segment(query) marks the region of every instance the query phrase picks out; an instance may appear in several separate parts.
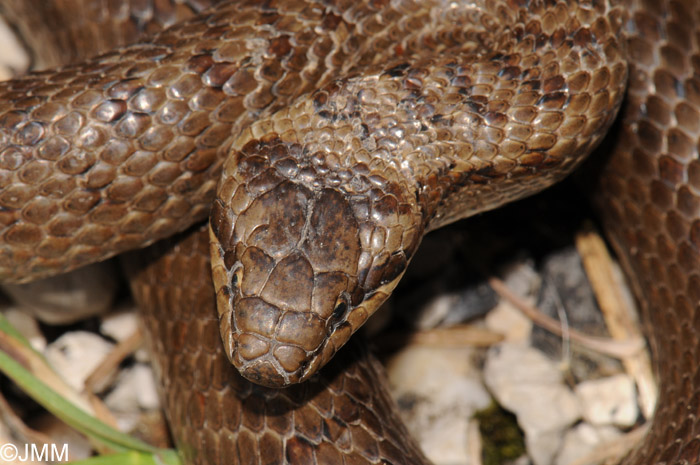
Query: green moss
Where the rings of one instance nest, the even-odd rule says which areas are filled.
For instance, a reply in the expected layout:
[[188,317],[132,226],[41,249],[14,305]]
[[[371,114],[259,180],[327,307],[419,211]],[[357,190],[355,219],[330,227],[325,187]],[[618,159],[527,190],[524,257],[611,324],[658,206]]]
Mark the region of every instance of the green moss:
[[483,443],[482,458],[484,465],[500,465],[514,460],[525,454],[524,434],[519,427],[515,416],[494,403],[487,408],[476,413],[475,417],[478,421]]

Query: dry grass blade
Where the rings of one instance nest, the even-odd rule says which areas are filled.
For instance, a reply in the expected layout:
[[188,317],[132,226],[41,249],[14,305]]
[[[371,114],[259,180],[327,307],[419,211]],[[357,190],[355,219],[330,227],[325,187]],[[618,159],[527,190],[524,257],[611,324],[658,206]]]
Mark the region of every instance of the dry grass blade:
[[[590,336],[570,328],[566,328],[566,333],[570,339],[592,350],[620,359],[634,355],[643,350],[645,345],[643,338],[632,338],[622,341]],[[491,277],[488,281],[491,286],[501,297],[505,299],[517,308],[532,320],[537,325],[561,337],[564,335],[561,323],[544,314],[515,294],[506,286],[504,282],[497,278]]]
[[[612,338],[620,341],[644,339],[636,321],[636,313],[631,299],[626,292],[620,271],[615,265],[602,238],[595,231],[588,231],[577,234],[576,244],[589,280],[592,286]],[[657,387],[654,379],[649,356],[646,351],[640,351],[621,358],[625,369],[635,381],[639,394],[639,401],[643,414],[649,418],[653,412],[657,395]]]

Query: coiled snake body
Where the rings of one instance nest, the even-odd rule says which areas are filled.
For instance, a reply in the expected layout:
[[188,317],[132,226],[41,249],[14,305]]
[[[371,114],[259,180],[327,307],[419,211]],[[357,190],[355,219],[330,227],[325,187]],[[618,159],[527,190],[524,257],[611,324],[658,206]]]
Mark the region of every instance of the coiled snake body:
[[[20,282],[57,273],[171,236],[211,214],[209,234],[197,227],[169,244],[161,243],[128,265],[134,293],[143,309],[174,435],[187,463],[426,463],[397,419],[385,390],[374,381],[382,373],[359,347],[312,378],[392,291],[426,231],[542,189],[565,176],[596,146],[611,125],[627,91],[622,129],[600,181],[599,202],[611,237],[636,288],[649,323],[661,381],[661,396],[648,440],[627,458],[627,463],[700,463],[700,440],[696,436],[700,382],[694,364],[700,357],[700,342],[694,332],[700,289],[698,245],[698,138],[700,134],[699,7],[694,1],[555,0],[449,1],[157,1],[135,2],[2,0],[0,6],[47,63],[74,63],[0,84],[0,279]],[[79,57],[121,46],[86,62]],[[273,388],[309,380],[289,389]]]

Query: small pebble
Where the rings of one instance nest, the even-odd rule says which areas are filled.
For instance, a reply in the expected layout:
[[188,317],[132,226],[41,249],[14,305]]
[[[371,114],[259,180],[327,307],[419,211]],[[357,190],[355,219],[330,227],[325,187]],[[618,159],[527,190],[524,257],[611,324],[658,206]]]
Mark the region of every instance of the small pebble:
[[411,432],[418,440],[425,454],[437,465],[466,464],[469,460],[468,441],[470,419],[474,412],[487,407],[491,402],[491,398],[481,382],[477,368],[473,364],[475,351],[469,348],[449,349],[415,346],[409,346],[388,361],[387,369],[393,392]]
[[123,370],[118,379],[114,388],[107,396],[105,400],[106,405],[115,410],[121,412],[138,412],[142,410],[157,409],[160,404],[155,380],[151,369],[147,366],[143,364],[135,364],[133,367]]
[[524,260],[515,262],[504,272],[503,280],[508,288],[515,294],[527,300],[532,299],[531,302],[534,303],[535,294],[541,285],[541,278],[538,272],[534,267],[530,260]]
[[583,412],[583,419],[594,425],[613,425],[623,427],[629,427],[634,425],[639,415],[639,411],[636,399],[636,393],[633,381],[627,376],[623,374],[593,380],[583,381],[577,385],[575,391],[581,403]]
[[105,335],[110,337],[116,341],[121,342],[132,336],[139,328],[139,319],[138,315],[133,307],[123,307],[110,312],[103,317],[100,326],[100,332]]
[[451,311],[456,307],[459,301],[459,295],[455,293],[440,293],[422,305],[414,321],[415,328],[425,330],[435,328],[449,316]]
[[528,318],[507,301],[503,300],[486,316],[485,321],[486,327],[490,330],[503,335],[506,341],[514,343],[525,344],[529,341],[533,326],[532,320]]
[[611,442],[620,437],[622,433],[616,428],[608,426],[596,426],[583,422],[567,432],[564,438],[562,447],[556,458],[555,465],[567,465],[581,459],[603,444]]
[[516,415],[519,424],[525,433],[529,454],[536,465],[550,465],[552,459],[559,448],[564,430],[582,416],[575,394],[563,383],[562,374],[555,363],[538,350],[521,344],[505,343],[491,348],[488,352],[484,370],[484,378],[486,385],[501,405]]
[[79,391],[83,389],[85,380],[103,360],[112,349],[114,345],[96,334],[82,331],[76,331],[65,334],[49,345],[45,351],[45,355],[50,364],[70,386]]
[[527,452],[533,464],[538,465],[551,465],[557,453],[561,447],[566,429],[558,429],[550,431],[542,431],[536,434],[526,434],[525,440],[526,444]]

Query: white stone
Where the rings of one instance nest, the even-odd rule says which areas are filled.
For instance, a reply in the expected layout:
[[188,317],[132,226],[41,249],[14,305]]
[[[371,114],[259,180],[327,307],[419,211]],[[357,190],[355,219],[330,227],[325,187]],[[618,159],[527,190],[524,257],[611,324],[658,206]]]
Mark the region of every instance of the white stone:
[[110,337],[119,342],[121,342],[132,336],[139,328],[139,318],[134,308],[126,307],[111,312],[105,315],[102,319],[100,326],[101,333]]
[[525,344],[530,338],[533,326],[532,320],[528,318],[511,304],[507,301],[501,300],[501,302],[485,316],[485,326],[489,329],[504,336],[505,341]]
[[525,440],[526,450],[532,462],[537,465],[549,465],[553,464],[554,459],[557,453],[560,449],[562,445],[564,436],[564,429],[557,429],[549,431],[541,431],[535,434],[525,434]]
[[594,380],[584,381],[577,385],[575,391],[581,402],[584,419],[593,425],[612,425],[624,427],[633,426],[639,414],[634,383],[629,377],[623,374]]
[[76,331],[65,334],[49,345],[45,351],[45,355],[50,364],[68,384],[77,390],[82,390],[86,379],[103,360],[112,349],[114,345],[96,334],[82,331]]
[[[136,333],[139,328],[141,323],[138,311],[134,304],[127,306],[123,306],[109,312],[103,316],[100,326],[100,332],[105,335],[110,337],[118,342],[122,342]],[[147,350],[146,345],[142,343],[135,351],[133,355],[137,362],[150,363],[150,355]]]
[[525,433],[528,446],[535,449],[529,449],[531,457],[536,465],[549,465],[553,456],[559,448],[563,430],[580,418],[581,414],[576,396],[563,382],[562,375],[556,364],[539,351],[528,346],[510,343],[492,347],[488,352],[484,370],[485,383],[501,405],[516,415],[519,424]]
[[503,280],[506,286],[515,294],[526,300],[530,300],[534,304],[535,295],[541,284],[541,280],[540,273],[534,268],[532,260],[516,262],[505,270]]
[[419,442],[425,454],[437,465],[468,464],[469,422],[474,412],[487,407],[492,401],[481,382],[477,370],[472,363],[474,351],[469,348],[450,349],[414,346],[410,346],[394,356],[388,363],[388,372],[393,391],[400,404],[410,404],[410,409],[404,409],[402,412],[410,430]]
[[620,437],[622,433],[617,428],[609,426],[601,426],[597,427],[587,423],[583,422],[567,432],[564,438],[562,447],[555,460],[555,465],[567,465],[581,459],[603,444],[611,442]]
[[412,322],[415,328],[425,330],[437,327],[457,306],[460,298],[457,293],[440,293],[435,296],[422,305],[420,311],[416,317]]
[[134,366],[122,371],[118,379],[114,388],[105,399],[105,404],[116,411],[125,412],[137,412],[141,410],[148,410],[158,408],[160,404],[155,380],[152,371],[148,366],[141,364],[135,364]]

